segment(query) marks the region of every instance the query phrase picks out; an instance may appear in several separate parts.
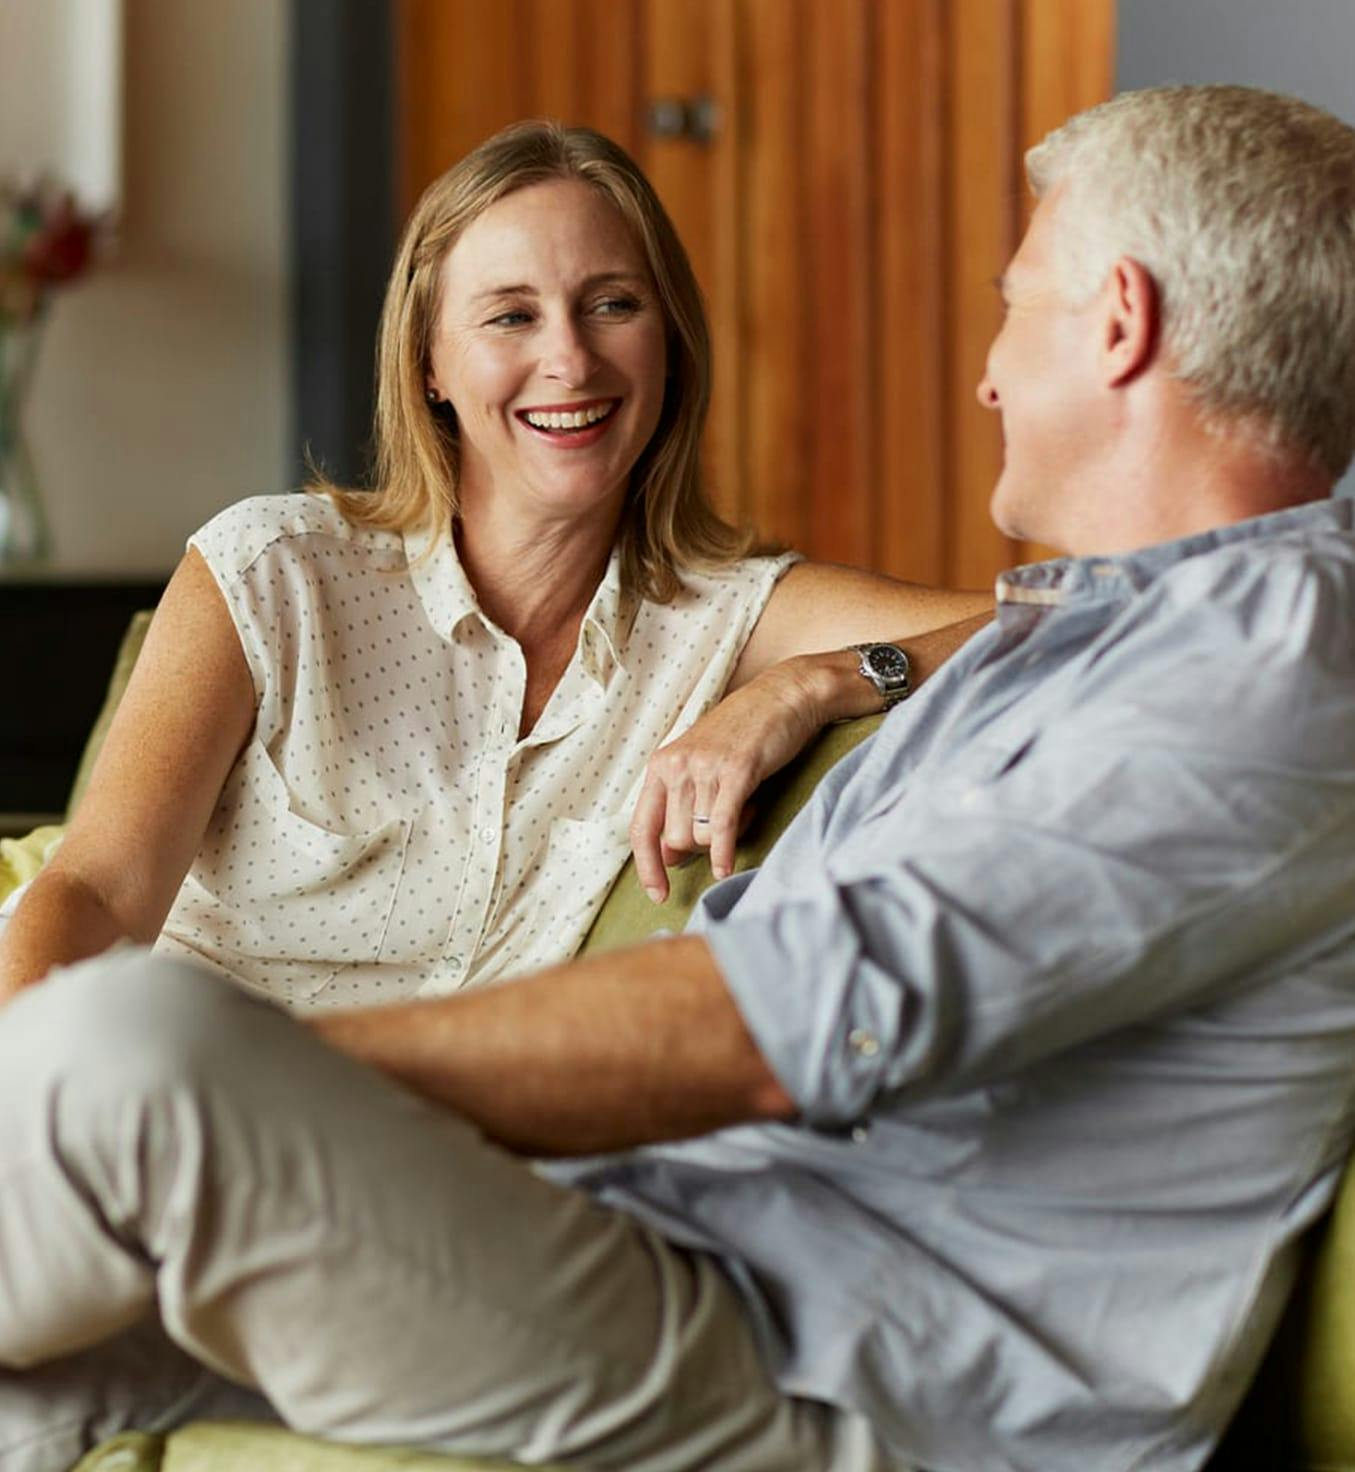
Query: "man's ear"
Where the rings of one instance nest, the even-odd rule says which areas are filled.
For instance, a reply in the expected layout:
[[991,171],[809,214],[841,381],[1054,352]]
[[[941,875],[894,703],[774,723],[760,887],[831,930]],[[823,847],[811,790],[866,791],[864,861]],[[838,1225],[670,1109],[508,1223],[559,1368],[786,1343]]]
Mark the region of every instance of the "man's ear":
[[1104,328],[1101,356],[1106,384],[1113,387],[1123,386],[1141,375],[1156,360],[1160,336],[1160,293],[1152,276],[1139,262],[1123,256],[1112,266],[1106,286]]

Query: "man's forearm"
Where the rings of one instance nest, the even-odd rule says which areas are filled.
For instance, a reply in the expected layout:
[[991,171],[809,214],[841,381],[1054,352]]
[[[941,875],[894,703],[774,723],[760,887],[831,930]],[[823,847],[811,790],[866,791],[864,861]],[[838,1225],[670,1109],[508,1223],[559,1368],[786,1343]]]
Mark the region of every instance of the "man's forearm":
[[307,1018],[308,1024],[332,1045],[456,1112],[511,1149],[534,1155],[586,1154],[704,1133],[725,1125],[791,1116],[794,1105],[762,1059],[702,939],[685,936],[575,962],[508,984],[436,1000]]

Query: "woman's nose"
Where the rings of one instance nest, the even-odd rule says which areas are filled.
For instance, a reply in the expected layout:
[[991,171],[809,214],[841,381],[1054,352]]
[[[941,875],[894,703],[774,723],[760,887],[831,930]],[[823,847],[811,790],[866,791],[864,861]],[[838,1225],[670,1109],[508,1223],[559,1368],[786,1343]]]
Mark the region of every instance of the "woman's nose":
[[976,396],[981,406],[987,409],[995,410],[1000,406],[997,391],[993,385],[987,367],[976,388]]
[[595,359],[586,335],[578,323],[570,319],[549,325],[543,346],[542,369],[545,375],[568,386],[577,387],[585,383],[593,370]]

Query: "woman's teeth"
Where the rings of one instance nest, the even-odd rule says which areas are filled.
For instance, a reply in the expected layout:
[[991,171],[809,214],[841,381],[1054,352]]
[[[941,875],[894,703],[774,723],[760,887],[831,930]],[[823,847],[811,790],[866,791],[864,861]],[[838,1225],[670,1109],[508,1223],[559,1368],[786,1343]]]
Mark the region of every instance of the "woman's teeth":
[[539,429],[561,430],[580,429],[606,418],[614,410],[615,404],[605,404],[571,412],[544,412],[528,411],[523,416],[528,423]]

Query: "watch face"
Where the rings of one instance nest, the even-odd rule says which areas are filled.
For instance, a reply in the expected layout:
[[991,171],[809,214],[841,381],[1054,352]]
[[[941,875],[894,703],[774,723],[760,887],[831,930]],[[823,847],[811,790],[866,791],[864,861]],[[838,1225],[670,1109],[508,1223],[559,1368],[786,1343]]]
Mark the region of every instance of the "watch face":
[[904,652],[892,645],[881,644],[871,646],[863,653],[870,668],[875,674],[888,681],[896,681],[906,678],[909,672],[909,662]]

